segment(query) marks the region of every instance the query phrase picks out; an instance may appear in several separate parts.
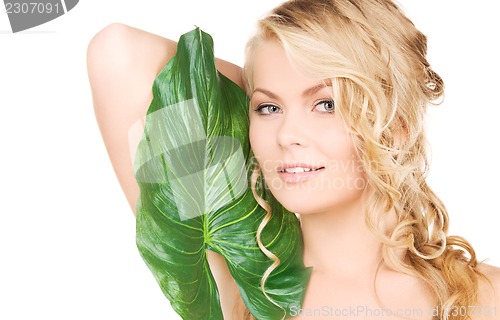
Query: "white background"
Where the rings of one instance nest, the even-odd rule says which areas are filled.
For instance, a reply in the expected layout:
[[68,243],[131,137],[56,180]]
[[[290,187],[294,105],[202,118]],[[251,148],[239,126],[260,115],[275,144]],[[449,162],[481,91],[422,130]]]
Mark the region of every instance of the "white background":
[[[120,22],[174,39],[198,25],[215,38],[216,56],[241,65],[245,41],[253,29],[254,21],[281,1],[174,1],[85,0],[79,3],[72,11],[53,21],[21,33],[12,34],[5,11],[0,12],[0,199],[0,319],[177,319],[135,247],[134,219],[113,172],[95,121],[86,71],[86,47],[93,35],[111,22]],[[490,264],[500,265],[498,218],[500,211],[498,204],[500,174],[498,169],[500,126],[499,80],[500,70],[498,45],[500,23],[491,1],[421,0],[417,1],[403,0],[402,5],[415,23],[429,37],[429,59],[433,67],[444,79],[447,87],[446,100],[442,105],[430,108],[428,130],[432,153],[430,184],[446,204],[451,216],[451,233],[465,236],[475,247],[480,259],[490,258]]]

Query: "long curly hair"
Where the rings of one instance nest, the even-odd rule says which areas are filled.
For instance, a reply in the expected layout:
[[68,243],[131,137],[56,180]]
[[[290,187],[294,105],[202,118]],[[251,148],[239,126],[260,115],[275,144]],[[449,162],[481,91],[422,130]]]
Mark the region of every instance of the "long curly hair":
[[[432,70],[426,58],[427,39],[391,0],[292,0],[284,3],[258,22],[258,30],[247,44],[247,58],[244,70],[247,91],[252,93],[252,55],[254,50],[265,41],[273,40],[279,42],[291,60],[300,68],[318,79],[328,79],[332,84],[338,112],[350,130],[371,190],[367,200],[365,219],[369,229],[383,242],[383,262],[393,269],[422,279],[432,291],[438,307],[440,319],[467,319],[462,315],[445,314],[446,307],[476,305],[478,293],[478,277],[486,277],[477,269],[478,263],[473,247],[462,237],[447,235],[449,222],[447,209],[425,181],[429,166],[424,129],[424,117],[428,106],[438,104],[443,96],[444,84],[439,75]],[[387,234],[382,223],[385,214],[391,210],[396,213],[398,221],[391,234]],[[405,259],[401,260],[396,253],[406,248]],[[272,213],[264,203],[269,215],[260,226],[265,224]],[[246,311],[244,319],[253,319]],[[263,199],[255,192],[260,204]]]

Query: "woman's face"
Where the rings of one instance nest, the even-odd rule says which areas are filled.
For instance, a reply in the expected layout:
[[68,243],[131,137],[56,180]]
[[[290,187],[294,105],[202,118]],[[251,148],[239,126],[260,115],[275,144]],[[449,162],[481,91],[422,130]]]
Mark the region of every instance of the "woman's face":
[[282,48],[277,42],[269,41],[260,45],[254,52],[253,69],[253,84],[254,90],[251,94],[250,113],[250,142],[254,153],[263,173],[266,184],[277,200],[290,211],[302,214],[330,212],[360,200],[366,182],[361,163],[357,155],[350,135],[339,115],[335,111],[335,100],[332,96],[332,87],[323,81],[310,78],[301,73],[291,64]]

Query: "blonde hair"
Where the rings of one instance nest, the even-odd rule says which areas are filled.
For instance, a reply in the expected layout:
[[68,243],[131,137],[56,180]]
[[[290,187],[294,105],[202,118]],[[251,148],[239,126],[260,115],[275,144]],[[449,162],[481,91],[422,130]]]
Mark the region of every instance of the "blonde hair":
[[[444,314],[445,307],[476,305],[478,293],[478,277],[483,275],[477,269],[478,262],[473,248],[464,238],[447,235],[449,222],[445,206],[426,183],[428,162],[423,124],[427,106],[438,102],[443,95],[444,84],[439,75],[432,70],[426,58],[427,39],[391,0],[293,0],[284,3],[259,22],[258,30],[247,45],[247,61],[244,68],[247,91],[252,93],[252,52],[265,41],[278,41],[292,61],[305,72],[317,78],[331,81],[338,113],[352,132],[353,140],[361,158],[371,191],[367,199],[366,223],[383,244],[383,261],[392,269],[421,278],[433,292],[440,313],[439,318],[466,320],[467,316]],[[391,234],[384,233],[383,216],[392,209],[396,213],[398,221]],[[405,259],[401,260],[396,253],[402,249],[406,250]],[[252,319],[248,312],[245,319]]]

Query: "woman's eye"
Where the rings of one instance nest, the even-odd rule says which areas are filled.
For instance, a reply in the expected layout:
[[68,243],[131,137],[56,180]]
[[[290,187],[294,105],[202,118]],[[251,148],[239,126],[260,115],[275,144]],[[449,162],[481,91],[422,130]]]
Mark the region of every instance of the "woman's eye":
[[258,114],[262,114],[265,115],[279,113],[281,112],[281,110],[278,106],[274,105],[259,105],[255,110]]
[[319,110],[317,111],[324,112],[333,113],[335,109],[335,104],[334,100],[324,100],[322,101],[321,101],[314,106],[314,109]]

